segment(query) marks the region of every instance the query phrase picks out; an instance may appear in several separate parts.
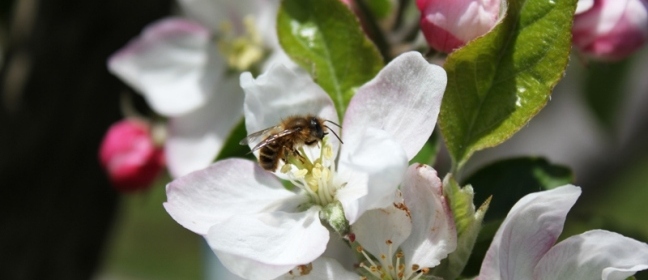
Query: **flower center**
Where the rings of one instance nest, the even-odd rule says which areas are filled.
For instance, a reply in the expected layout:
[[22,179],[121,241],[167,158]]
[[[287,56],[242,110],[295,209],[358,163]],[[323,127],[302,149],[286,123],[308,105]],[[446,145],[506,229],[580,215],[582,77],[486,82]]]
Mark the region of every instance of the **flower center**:
[[324,206],[335,201],[335,195],[337,191],[343,184],[336,184],[335,180],[336,171],[332,146],[329,142],[327,136],[321,141],[322,149],[308,149],[312,152],[315,151],[315,155],[309,154],[303,147],[299,149],[301,156],[291,155],[287,158],[286,164],[282,167],[280,171],[288,176],[288,179],[296,186],[303,190],[310,197],[312,202],[318,205]]
[[362,246],[357,245],[356,251],[362,254],[366,261],[360,262],[359,267],[363,269],[369,274],[379,279],[385,279],[414,280],[419,279],[429,272],[429,268],[422,268],[416,264],[408,265],[405,260],[402,251],[399,251],[395,254],[392,252],[392,240],[386,240],[386,244],[388,245],[388,252],[382,252],[377,256],[378,260],[377,263],[373,257],[369,256]]
[[229,66],[238,71],[243,71],[250,70],[252,66],[259,62],[265,56],[265,51],[262,39],[256,26],[255,21],[250,14],[243,19],[243,32],[237,32],[230,21],[226,21],[222,22],[219,31],[219,36],[217,39],[217,45],[222,54],[225,56]]

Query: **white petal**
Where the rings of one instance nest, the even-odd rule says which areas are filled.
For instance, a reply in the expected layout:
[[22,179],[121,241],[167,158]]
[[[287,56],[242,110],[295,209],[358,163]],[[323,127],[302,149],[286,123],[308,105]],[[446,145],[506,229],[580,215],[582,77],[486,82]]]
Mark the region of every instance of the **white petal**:
[[408,159],[412,159],[418,152],[430,136],[435,126],[447,80],[446,74],[443,68],[429,63],[418,52],[408,52],[397,57],[391,62],[372,80],[361,87],[351,101],[345,115],[343,130],[344,137],[350,141],[358,137],[364,127],[380,128],[388,132],[405,149]]
[[575,14],[579,14],[584,12],[590,9],[594,4],[594,0],[579,0],[577,4],[577,6]]
[[219,256],[223,253],[240,260],[222,262],[232,272],[244,278],[255,279],[273,279],[289,271],[295,266],[312,262],[324,253],[329,237],[329,232],[321,223],[319,219],[319,207],[313,207],[304,212],[293,213],[279,212],[269,212],[247,215],[243,214],[234,216],[210,228],[206,238],[210,246]]
[[385,208],[366,211],[352,226],[352,231],[355,235],[356,241],[367,251],[376,257],[380,261],[383,266],[389,265],[393,265],[392,258],[403,241],[410,235],[412,227],[412,221],[407,208],[396,208],[393,204]]
[[154,23],[147,27],[140,36],[133,40],[126,46],[110,57],[108,64],[110,71],[119,77],[136,90],[143,94],[149,104],[157,113],[167,116],[176,116],[184,114],[204,105],[218,87],[220,78],[226,67],[225,63],[212,42],[209,31],[202,26],[192,21],[176,18],[167,18]]
[[[242,34],[244,30],[242,22],[244,17],[249,16],[256,18],[263,14],[261,12],[272,8],[271,2],[277,2],[275,1],[243,0],[230,1],[232,0],[180,0],[179,3],[185,12],[191,17],[206,25],[213,31],[219,31],[223,23],[227,22],[232,25],[236,34]],[[276,7],[275,10],[275,16],[276,14]]]
[[173,177],[178,177],[209,166],[221,150],[235,125],[241,120],[243,113],[243,104],[244,94],[238,83],[238,77],[231,76],[222,80],[217,92],[206,105],[194,111],[179,117],[169,119],[168,137],[165,144],[165,150],[168,168]]
[[534,193],[527,195],[518,201],[513,207],[498,230],[488,250],[480,271],[479,279],[518,279],[532,275],[533,269],[545,253],[551,248],[562,231],[566,215],[581,193],[580,188],[571,185],[567,185],[550,190]]
[[345,269],[350,270],[354,270],[354,265],[358,263],[356,255],[357,252],[348,245],[348,240],[346,240],[339,234],[329,230],[329,241],[327,245],[326,251],[322,255],[322,257],[332,258],[338,261]]
[[340,178],[346,178],[347,185],[339,190],[336,196],[343,206],[347,220],[352,224],[367,210],[383,208],[387,207],[393,203],[394,194],[404,175],[407,165],[407,159],[404,151],[400,144],[394,141],[388,133],[382,130],[369,127],[362,130],[362,134],[353,141],[348,141],[344,138],[344,144],[341,151],[338,170]]
[[648,269],[648,244],[643,243],[616,233],[602,230],[592,230],[579,235],[570,237],[551,248],[540,261],[534,272],[535,279],[589,279],[622,280],[634,275],[638,271]]
[[427,165],[415,164],[408,168],[402,187],[404,202],[411,214],[412,224],[412,231],[408,239],[400,246],[406,258],[410,264],[417,264],[421,267],[435,267],[450,253],[456,249],[457,241],[457,234],[452,214],[444,198],[441,180],[437,176],[437,172]]
[[349,271],[345,270],[343,266],[336,260],[332,258],[321,257],[316,260],[312,263],[312,270],[309,272],[302,275],[299,269],[295,269],[291,271],[291,274],[287,274],[277,279],[291,279],[314,280],[344,279],[351,280],[355,280],[359,279],[359,275]]
[[305,196],[301,196],[287,190],[283,186],[272,174],[263,170],[255,163],[247,160],[237,159],[228,159],[218,162],[205,169],[188,174],[173,181],[166,186],[167,201],[163,204],[168,213],[180,224],[190,230],[202,235],[206,234],[211,226],[238,214],[250,214],[265,211],[295,211],[298,205],[305,202]]
[[[249,72],[241,74],[240,80],[241,86],[245,92],[244,114],[248,133],[259,131],[280,124],[281,120],[290,116],[312,114],[331,121],[338,123],[337,113],[330,97],[304,73],[293,71],[282,65],[273,65],[267,72],[254,79]],[[330,127],[339,135],[337,128],[332,124]],[[335,146],[337,141],[331,141]]]

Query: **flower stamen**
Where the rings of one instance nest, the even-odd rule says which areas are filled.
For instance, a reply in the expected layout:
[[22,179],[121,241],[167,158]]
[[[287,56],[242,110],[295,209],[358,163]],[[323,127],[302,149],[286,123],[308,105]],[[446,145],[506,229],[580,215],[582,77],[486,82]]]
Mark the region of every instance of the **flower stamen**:
[[219,50],[225,57],[230,67],[239,71],[244,71],[249,70],[256,64],[262,60],[265,55],[266,51],[264,47],[262,38],[256,26],[255,20],[251,14],[243,18],[243,30],[236,30],[231,22],[225,21],[219,26],[219,35],[217,39],[217,45]]

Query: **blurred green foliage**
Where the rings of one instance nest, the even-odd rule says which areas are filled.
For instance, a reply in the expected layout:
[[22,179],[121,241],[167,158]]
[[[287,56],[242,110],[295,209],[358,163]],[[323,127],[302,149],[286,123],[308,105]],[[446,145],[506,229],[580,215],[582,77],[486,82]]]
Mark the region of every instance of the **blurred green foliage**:
[[203,266],[202,251],[203,242],[200,236],[182,227],[169,216],[161,204],[166,200],[165,183],[170,181],[169,177],[164,177],[146,193],[123,196],[120,208],[120,214],[115,222],[111,239],[106,245],[104,264],[97,276],[101,279],[154,279],[158,280],[173,279],[202,279]]

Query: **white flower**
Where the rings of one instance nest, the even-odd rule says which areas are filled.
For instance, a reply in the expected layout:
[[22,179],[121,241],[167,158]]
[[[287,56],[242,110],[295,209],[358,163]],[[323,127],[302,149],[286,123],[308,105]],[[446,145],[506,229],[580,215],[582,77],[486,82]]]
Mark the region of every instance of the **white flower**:
[[514,279],[587,279],[622,280],[632,276],[635,272],[648,269],[648,244],[612,232],[601,230],[594,230],[570,237],[556,244],[555,243],[562,231],[567,213],[580,195],[581,189],[570,184],[555,189],[530,194],[522,198],[515,204],[498,230],[482,264],[479,280]]
[[[273,23],[279,1],[247,0],[180,0],[181,7],[192,19],[174,17],[162,19],[146,27],[140,36],[134,39],[123,48],[111,56],[108,64],[110,71],[143,95],[155,112],[168,118],[168,138],[165,144],[165,151],[170,173],[175,177],[206,167],[214,160],[232,129],[241,118],[244,96],[238,82],[238,75],[226,74],[228,69],[241,71],[256,67],[263,61],[289,61],[279,47]],[[270,51],[270,59],[264,60]]]
[[[276,172],[290,179],[297,188],[293,191],[286,190],[275,175],[262,169],[256,162],[239,159],[228,159],[174,181],[167,186],[167,201],[164,205],[171,216],[179,223],[189,229],[204,236],[223,264],[234,273],[245,278],[264,279],[278,277],[297,266],[311,263],[324,252],[329,239],[329,232],[320,220],[323,209],[339,203],[344,211],[344,217],[352,224],[367,210],[387,207],[393,203],[394,194],[405,173],[407,163],[426,142],[434,128],[446,82],[446,75],[442,68],[428,63],[417,53],[407,53],[398,57],[388,65],[371,81],[359,88],[350,103],[344,119],[341,134],[343,144],[339,152],[337,140],[329,135],[321,144],[322,148],[303,149],[310,162],[301,166],[279,167],[288,173]],[[332,101],[326,93],[308,78],[278,65],[254,80],[250,74],[241,75],[241,84],[246,93],[245,107],[246,125],[249,132],[255,132],[278,124],[282,118],[294,115],[312,114],[337,123],[337,115]],[[340,133],[333,125],[332,131]]]
[[[415,164],[409,167],[396,202],[387,208],[368,211],[352,226],[352,231],[355,235],[356,241],[360,244],[359,251],[365,255],[366,261],[361,263],[360,267],[366,269],[365,273],[373,275],[380,279],[419,279],[437,265],[450,253],[456,249],[457,235],[452,214],[443,195],[442,184],[435,170],[425,165]],[[370,258],[367,253],[371,254],[375,259]]]

